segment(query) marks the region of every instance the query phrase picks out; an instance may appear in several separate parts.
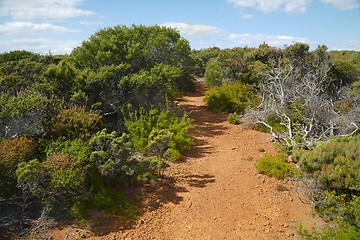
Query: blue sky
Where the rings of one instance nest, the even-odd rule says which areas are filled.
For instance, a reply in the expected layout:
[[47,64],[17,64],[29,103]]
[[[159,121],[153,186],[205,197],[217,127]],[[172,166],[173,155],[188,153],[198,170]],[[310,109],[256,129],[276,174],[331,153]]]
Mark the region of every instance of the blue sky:
[[281,47],[298,42],[308,43],[313,49],[320,45],[327,45],[330,50],[339,49],[355,50],[360,51],[360,0],[183,0],[179,1],[163,0],[0,0],[0,52],[8,52],[14,50],[25,50],[45,54],[49,53],[58,54],[70,53],[72,49],[100,29],[120,24],[129,26],[133,24],[154,25],[154,24],[176,28],[180,31],[181,35],[188,40],[193,49],[198,49],[216,46],[221,48],[244,47],[256,47],[265,42],[272,46]]

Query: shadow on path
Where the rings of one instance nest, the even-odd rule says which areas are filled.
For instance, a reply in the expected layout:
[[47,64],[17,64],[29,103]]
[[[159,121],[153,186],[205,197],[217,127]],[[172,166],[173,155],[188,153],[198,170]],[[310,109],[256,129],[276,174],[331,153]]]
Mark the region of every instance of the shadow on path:
[[218,136],[223,134],[227,128],[222,123],[226,121],[227,115],[223,113],[214,113],[210,111],[203,101],[204,97],[204,84],[201,82],[197,82],[199,91],[187,93],[183,98],[179,100],[180,105],[185,111],[190,113],[189,116],[194,119],[195,128],[191,129],[190,132],[194,139],[194,144],[190,150],[182,152],[186,158],[201,158],[205,156],[214,152],[213,148],[206,139]]
[[[186,188],[192,187],[199,188],[205,188],[207,185],[215,182],[215,176],[208,174],[194,174],[187,171],[183,172],[175,168],[169,170],[165,169],[165,174],[160,177],[158,182],[152,184],[148,183],[141,186],[130,189],[129,194],[133,198],[137,199],[141,202],[142,207],[151,211],[155,210],[164,204],[172,203],[177,204],[184,200],[181,194],[190,191]],[[222,135],[226,129],[222,123],[227,120],[224,114],[213,113],[209,111],[207,107],[203,102],[203,93],[204,85],[198,82],[198,91],[189,93],[179,100],[179,104],[183,110],[190,113],[190,117],[194,119],[193,123],[195,126],[190,132],[194,139],[194,144],[191,149],[183,152],[184,158],[180,161],[176,161],[185,165],[189,158],[199,159],[206,156],[214,152],[213,146],[210,145],[207,139],[218,135]],[[112,227],[109,225],[104,228],[98,228],[94,226],[91,230],[96,236],[102,236],[108,234],[113,231],[117,231],[136,227],[137,222],[131,221],[126,223],[116,224]],[[102,223],[98,225],[101,227],[105,224]]]

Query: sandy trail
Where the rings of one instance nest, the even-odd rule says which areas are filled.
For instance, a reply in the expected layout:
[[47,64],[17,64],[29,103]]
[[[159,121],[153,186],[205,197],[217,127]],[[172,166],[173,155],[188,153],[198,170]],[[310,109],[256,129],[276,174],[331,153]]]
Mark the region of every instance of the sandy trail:
[[210,239],[252,239],[296,239],[296,229],[300,222],[306,227],[322,223],[320,219],[312,216],[312,210],[309,204],[304,203],[306,198],[299,193],[296,182],[287,180],[277,180],[257,173],[254,166],[255,160],[259,158],[265,153],[276,153],[273,143],[268,142],[271,135],[248,129],[243,126],[229,124],[226,120],[226,115],[209,112],[203,101],[203,95],[201,91],[188,94],[178,102],[187,111],[191,111],[191,117],[195,119],[195,127],[191,133],[194,138],[194,145],[192,149],[186,152],[184,160],[179,163],[171,163],[169,167],[165,169],[163,182],[143,190],[142,194],[147,197],[146,204],[147,210],[136,223],[126,229],[113,228],[105,234],[85,235],[93,239],[114,239],[141,240],[156,239],[160,240],[193,239],[205,240]]

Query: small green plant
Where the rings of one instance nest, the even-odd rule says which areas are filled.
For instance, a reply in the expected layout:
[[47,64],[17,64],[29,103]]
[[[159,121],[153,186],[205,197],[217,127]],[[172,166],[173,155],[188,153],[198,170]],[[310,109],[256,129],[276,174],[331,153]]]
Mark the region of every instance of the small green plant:
[[265,174],[271,177],[274,177],[278,179],[282,179],[291,176],[295,176],[298,174],[296,170],[295,169],[294,165],[285,162],[286,157],[285,154],[279,154],[274,156],[266,154],[257,162],[256,167],[256,169],[261,173]]
[[254,159],[254,157],[250,156],[249,155],[246,159],[246,161],[253,161]]
[[73,204],[70,209],[71,216],[80,223],[84,222],[88,217],[87,211],[85,204],[84,204],[80,201]]
[[[106,186],[102,185],[101,187],[96,190],[96,192],[92,193],[90,197],[82,203],[89,209],[93,209],[102,210],[113,215],[119,215],[123,217],[127,220],[132,220],[136,219],[139,215],[141,211],[139,206],[135,202],[135,201],[126,196],[123,192],[118,189],[116,189]],[[84,216],[81,210],[82,206],[80,205],[76,207],[80,210],[77,213],[75,208],[74,210],[74,214],[80,214],[80,216]]]
[[192,128],[191,119],[184,116],[180,118],[168,110],[160,110],[156,109],[146,110],[140,107],[140,109],[127,114],[128,116],[125,120],[125,124],[129,132],[130,137],[135,149],[140,152],[160,156],[170,148],[179,151],[189,149],[192,143],[192,138],[188,133],[188,129]]
[[229,123],[237,125],[241,123],[241,118],[242,116],[238,114],[235,111],[234,113],[230,113],[227,118],[227,119]]

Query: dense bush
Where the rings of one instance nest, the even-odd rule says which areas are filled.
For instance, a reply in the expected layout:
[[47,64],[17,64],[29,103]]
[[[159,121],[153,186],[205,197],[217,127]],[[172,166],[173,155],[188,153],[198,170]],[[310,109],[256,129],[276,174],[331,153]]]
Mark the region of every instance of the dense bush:
[[27,160],[34,154],[36,146],[33,139],[23,136],[21,137],[10,139],[6,139],[1,142],[0,143],[0,161],[3,161],[12,166],[17,166],[17,164],[26,160]]
[[213,59],[211,59],[207,64],[204,77],[205,77],[205,82],[207,87],[210,87],[219,86],[222,84],[221,65],[219,60],[215,58]]
[[360,196],[355,196],[349,197],[345,195],[338,195],[334,192],[327,192],[323,200],[322,205],[319,210],[321,216],[328,220],[333,220],[335,224],[330,225],[326,226],[322,229],[317,229],[310,231],[300,228],[298,232],[302,239],[311,240],[355,240],[360,239]]
[[256,98],[255,94],[251,88],[247,85],[238,82],[233,84],[224,84],[218,87],[211,88],[210,90],[206,91],[205,96],[205,101],[210,109],[211,110],[217,112],[226,112],[231,113],[236,112],[242,114],[251,107],[255,106],[256,102]]
[[85,108],[77,108],[73,107],[68,109],[62,109],[57,115],[53,116],[50,120],[46,122],[46,127],[49,138],[55,139],[63,136],[70,139],[78,138],[89,139],[92,135],[103,127],[102,118],[100,114],[92,111],[86,111]]
[[360,172],[360,152],[359,148],[360,144],[360,137],[335,138],[329,142],[321,144],[311,151],[305,151],[295,152],[294,156],[300,160],[300,163],[304,171],[312,175],[324,189],[327,189],[339,191],[360,191],[360,177],[358,173]]
[[359,146],[360,144],[360,135],[353,137],[342,137],[334,138],[327,142],[322,143],[314,149],[309,151],[301,150],[294,151],[294,158],[300,159],[300,164],[307,177],[315,179],[317,188],[312,190],[312,198],[318,211],[322,217],[329,221],[333,220],[335,224],[324,229],[311,232],[301,229],[300,234],[304,239],[317,239],[321,240],[334,239],[359,239],[360,235],[360,184],[359,186],[360,158]]
[[80,139],[68,140],[64,138],[60,138],[48,145],[45,150],[45,158],[40,160],[34,159],[28,162],[23,162],[18,165],[16,173],[18,184],[30,200],[34,197],[40,201],[44,205],[44,209],[50,210],[55,214],[61,212],[68,213],[69,207],[77,201],[86,197],[88,187],[86,182],[88,173],[90,149],[87,143]]
[[15,172],[19,163],[29,160],[35,154],[36,146],[33,139],[25,137],[17,137],[19,138],[7,139],[3,140],[0,144],[0,188],[1,190],[0,197],[8,197],[17,192],[16,189],[16,177]]
[[101,130],[103,131],[97,133],[91,138],[89,142],[92,147],[93,151],[91,153],[90,159],[100,172],[102,176],[110,177],[118,175],[123,176],[127,175],[132,175],[133,172],[131,168],[128,163],[131,156],[132,150],[132,145],[128,135],[124,133],[118,137],[116,133],[117,132],[107,133],[106,129]]
[[41,121],[45,119],[46,115],[44,113],[45,106],[47,105],[47,99],[39,93],[32,90],[22,91],[15,95],[10,94],[6,93],[0,94],[0,124],[3,126],[0,130],[0,137],[9,137],[20,136],[24,134],[33,135],[41,134],[43,131]]
[[175,160],[179,156],[178,152],[190,148],[192,141],[191,136],[186,132],[192,127],[191,122],[193,121],[185,116],[179,118],[168,110],[162,110],[152,109],[148,111],[144,109],[140,109],[132,113],[128,114],[125,124],[129,132],[133,145],[138,151],[152,155],[157,151],[156,155],[163,157],[167,156],[171,159]]
[[275,156],[270,155],[266,154],[256,163],[256,168],[259,172],[278,179],[282,179],[286,177],[293,176],[295,176],[299,174],[295,169],[294,165],[285,162],[286,158],[285,154],[279,154]]
[[69,140],[64,137],[61,137],[54,141],[51,141],[46,147],[45,152],[46,156],[57,155],[62,155],[66,156],[71,159],[72,162],[77,163],[85,164],[89,164],[89,159],[90,151],[89,144],[85,141],[79,138],[73,139],[74,140]]
[[[150,104],[144,103],[145,98],[149,103],[158,104],[164,96],[171,100],[179,96],[181,91],[178,85],[178,82],[181,81],[182,75],[182,69],[178,67],[169,65],[162,64],[158,64],[149,70],[140,70],[139,72],[127,75],[121,78],[121,81],[117,84],[120,89],[126,88],[143,92],[142,93],[141,96],[135,96],[139,100],[135,100],[134,96],[130,96],[134,99],[131,103],[145,107]],[[151,99],[157,100],[153,103]],[[148,91],[151,89],[153,91]],[[141,102],[141,98],[143,101]]]

